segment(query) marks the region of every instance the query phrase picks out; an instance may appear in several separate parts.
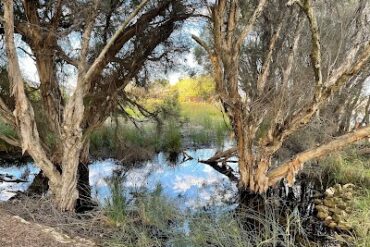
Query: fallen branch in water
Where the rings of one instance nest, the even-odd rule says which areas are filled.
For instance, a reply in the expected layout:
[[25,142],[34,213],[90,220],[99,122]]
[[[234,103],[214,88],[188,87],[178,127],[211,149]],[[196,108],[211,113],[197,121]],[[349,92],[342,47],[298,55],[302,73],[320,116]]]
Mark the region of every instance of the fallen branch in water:
[[19,179],[7,179],[6,176],[0,176],[0,182],[6,182],[15,183],[19,183],[28,182],[27,180]]
[[234,147],[227,150],[219,152],[216,152],[215,155],[208,159],[200,162],[204,163],[221,162],[227,161],[230,157],[235,156],[237,153],[237,149],[238,148]]
[[[238,182],[239,178],[235,175],[236,172],[226,163],[229,162],[236,162],[234,161],[228,161],[228,159],[236,154],[237,149],[236,148],[232,148],[225,151],[220,152],[216,152],[216,154],[210,158],[206,160],[198,160],[199,163],[207,164],[220,173],[226,176],[233,182]],[[191,160],[194,159],[193,157],[188,154],[184,152],[184,159],[186,155],[187,160]]]
[[188,152],[182,151],[184,157],[183,158],[182,164],[183,163],[187,161],[195,159],[187,153]]
[[[233,182],[238,182],[239,180],[239,179],[234,173],[236,172],[228,165],[227,165],[226,161],[224,162],[218,163],[220,162],[210,162],[207,160],[198,160],[199,163],[202,163],[206,164],[210,166],[220,173],[226,176]],[[220,164],[222,165],[219,165]]]

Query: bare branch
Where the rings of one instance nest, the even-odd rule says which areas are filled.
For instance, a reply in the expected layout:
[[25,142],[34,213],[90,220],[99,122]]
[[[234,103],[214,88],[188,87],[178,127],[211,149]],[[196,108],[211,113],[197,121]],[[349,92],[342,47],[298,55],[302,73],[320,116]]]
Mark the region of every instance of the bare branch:
[[7,136],[0,134],[0,139],[4,141],[10,145],[13,146],[22,148],[21,147],[21,142],[19,140],[12,137]]
[[[231,181],[235,182],[239,182],[239,178],[235,175],[235,171],[227,164],[229,158],[237,154],[237,148],[232,148],[221,152],[217,152],[214,156],[206,160],[198,160],[198,162],[209,165],[210,166],[217,171],[222,174],[228,177]],[[194,158],[187,154],[187,155],[190,159]]]
[[316,83],[316,88],[314,98],[315,101],[321,100],[320,99],[323,88],[323,81],[321,63],[322,58],[321,57],[321,52],[320,35],[316,17],[312,6],[311,0],[304,0],[304,2],[302,6],[302,8],[306,15],[309,21],[312,41],[311,57]]
[[319,158],[330,153],[334,151],[338,151],[343,148],[349,145],[365,138],[369,137],[370,133],[370,126],[359,129],[347,134],[341,136],[327,143],[300,153],[290,160],[284,163],[280,166],[270,171],[267,175],[270,187],[283,178],[287,178],[288,183],[293,184],[296,173],[301,169],[303,164],[306,162],[316,158]]
[[217,152],[215,155],[210,158],[209,159],[200,161],[200,162],[204,163],[219,162],[221,160],[226,160],[232,156],[236,155],[237,153],[237,149],[238,148],[234,147],[227,150],[221,152]]
[[296,55],[298,48],[299,42],[301,37],[301,33],[303,26],[303,21],[297,20],[300,22],[299,23],[294,36],[293,46],[289,55],[287,65],[284,71],[283,71],[282,90],[285,90],[287,87],[288,82],[293,66],[294,60],[294,56]]
[[240,35],[236,42],[234,49],[237,51],[239,51],[244,42],[245,38],[249,35],[252,30],[254,25],[255,25],[257,19],[261,14],[265,6],[266,6],[267,0],[260,0],[259,3],[252,16],[249,20],[248,23],[243,30]]
[[274,135],[278,140],[283,141],[289,136],[293,133],[300,128],[304,126],[309,122],[316,112],[327,100],[329,98],[341,88],[353,76],[360,72],[364,65],[369,61],[370,57],[370,40],[365,46],[362,52],[354,62],[355,51],[359,48],[355,48],[350,51],[345,63],[339,67],[326,84],[330,85],[323,90],[319,101],[314,101],[304,107],[291,116],[291,118],[285,121],[284,126],[276,126],[274,133]]
[[143,0],[137,7],[128,17],[115,33],[113,36],[105,46],[99,55],[89,69],[85,75],[83,79],[83,84],[89,83],[93,76],[96,71],[101,71],[101,70],[105,63],[106,57],[110,49],[125,30],[127,26],[137,15],[140,11],[146,4],[149,0]]
[[51,24],[51,29],[53,33],[56,29],[59,21],[62,14],[62,8],[63,0],[57,0],[57,1],[54,7],[54,16],[52,17]]
[[212,56],[212,52],[211,48],[207,45],[205,41],[201,40],[198,36],[194,35],[192,35],[192,39],[197,42],[200,46],[204,48],[210,57]]
[[59,46],[57,46],[56,49],[57,54],[59,55],[61,59],[62,59],[69,64],[72,65],[77,68],[78,66],[78,61],[77,61],[69,56],[69,55],[66,54],[63,49]]
[[91,14],[87,21],[87,26],[82,36],[82,39],[81,52],[78,67],[80,75],[85,75],[87,63],[87,60],[86,60],[88,52],[91,35],[93,28],[95,20],[95,18],[97,15],[97,11],[99,4],[99,0],[95,0],[94,5],[94,9],[93,14]]
[[237,21],[237,5],[236,0],[232,0],[229,5],[230,5],[228,13],[228,17],[226,35],[226,40],[227,50],[232,48],[233,42],[233,38],[236,27]]
[[14,127],[16,127],[16,120],[12,112],[5,103],[1,97],[0,100],[0,114],[2,118],[5,122],[6,123]]
[[260,95],[263,91],[267,81],[268,77],[268,76],[270,73],[270,66],[272,61],[272,57],[276,44],[277,41],[280,35],[280,31],[281,31],[283,25],[283,21],[281,21],[270,42],[268,53],[264,62],[261,75],[258,77],[257,84],[257,90]]

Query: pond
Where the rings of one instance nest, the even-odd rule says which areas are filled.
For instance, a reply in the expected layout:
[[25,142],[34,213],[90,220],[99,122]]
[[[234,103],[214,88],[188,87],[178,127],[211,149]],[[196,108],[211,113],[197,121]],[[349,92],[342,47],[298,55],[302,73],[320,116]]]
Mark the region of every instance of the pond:
[[[97,160],[93,162],[89,167],[89,180],[92,190],[92,195],[102,206],[110,198],[111,194],[109,184],[110,179],[116,171],[120,171],[125,174],[122,182],[128,197],[132,196],[136,192],[153,191],[160,183],[163,195],[175,202],[180,209],[215,208],[230,209],[236,206],[235,201],[237,193],[237,187],[225,176],[216,171],[208,165],[198,162],[198,160],[204,160],[212,156],[216,150],[212,148],[204,148],[195,150],[186,150],[186,153],[195,159],[189,160],[184,160],[184,156],[180,155],[175,162],[169,161],[167,153],[158,153],[152,160],[140,163],[134,165],[126,166],[113,159]],[[32,162],[21,165],[15,165],[7,164],[0,166],[0,175],[3,180],[10,180],[21,179],[17,183],[11,182],[0,182],[0,201],[7,201],[19,191],[24,191],[29,187],[39,170]],[[229,163],[236,170],[236,163]]]

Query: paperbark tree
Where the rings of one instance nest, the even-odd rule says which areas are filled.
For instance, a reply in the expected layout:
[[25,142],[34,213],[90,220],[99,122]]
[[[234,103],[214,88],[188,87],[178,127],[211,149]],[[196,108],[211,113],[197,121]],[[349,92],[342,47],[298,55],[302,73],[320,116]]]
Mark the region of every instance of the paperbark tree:
[[313,4],[312,0],[279,1],[269,1],[265,0],[253,1],[217,0],[211,6],[207,6],[210,11],[208,20],[210,40],[205,40],[193,35],[193,39],[207,52],[212,69],[218,95],[223,106],[231,121],[238,148],[227,150],[224,154],[237,154],[239,159],[240,187],[253,192],[264,192],[278,181],[284,178],[292,185],[296,174],[305,162],[329,154],[370,135],[370,126],[361,128],[306,151],[299,153],[285,161],[278,161],[278,165],[273,164],[274,156],[282,147],[285,141],[293,134],[307,125],[331,99],[339,94],[345,86],[352,83],[369,69],[368,64],[370,57],[370,39],[366,27],[368,21],[366,17],[369,10],[367,1],[352,2],[348,1],[327,1]]
[[[170,36],[182,21],[189,17],[190,9],[180,0],[156,1],[144,0],[137,4],[133,1],[110,1],[109,7],[105,6],[106,2],[96,0],[80,2],[59,0],[46,2],[29,0],[21,1],[3,0],[3,19],[6,52],[8,63],[8,74],[15,103],[13,109],[0,100],[0,111],[2,118],[17,130],[23,152],[27,152],[49,180],[49,187],[56,205],[63,211],[74,211],[78,197],[77,180],[84,174],[78,174],[79,164],[88,162],[89,136],[92,131],[104,122],[116,106],[115,102],[122,95],[127,84],[136,78],[151,56],[159,60],[168,49],[156,49],[161,44],[164,48],[170,41]],[[53,145],[46,144],[45,137],[39,135],[39,130],[32,105],[25,91],[25,83],[19,63],[14,37],[16,32],[30,48],[34,57],[40,82],[40,88],[43,110],[47,118],[50,131],[55,139]],[[76,86],[67,100],[62,93],[62,82],[56,71],[61,62],[73,67],[77,75]],[[81,43],[77,53],[62,43],[70,39],[72,35]],[[81,33],[80,37],[75,33]]]

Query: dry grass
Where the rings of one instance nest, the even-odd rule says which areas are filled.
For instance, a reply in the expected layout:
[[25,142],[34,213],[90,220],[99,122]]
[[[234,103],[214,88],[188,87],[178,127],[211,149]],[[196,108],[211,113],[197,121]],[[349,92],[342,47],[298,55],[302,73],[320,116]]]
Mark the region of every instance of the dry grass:
[[108,239],[113,235],[115,228],[109,224],[106,216],[100,210],[94,210],[84,214],[66,213],[61,212],[55,208],[48,197],[29,197],[23,196],[17,199],[4,203],[0,204],[1,208],[8,213],[13,215],[17,215],[26,220],[32,222],[36,222],[59,230],[72,237],[79,237],[91,239],[98,244],[102,242],[103,239]]

